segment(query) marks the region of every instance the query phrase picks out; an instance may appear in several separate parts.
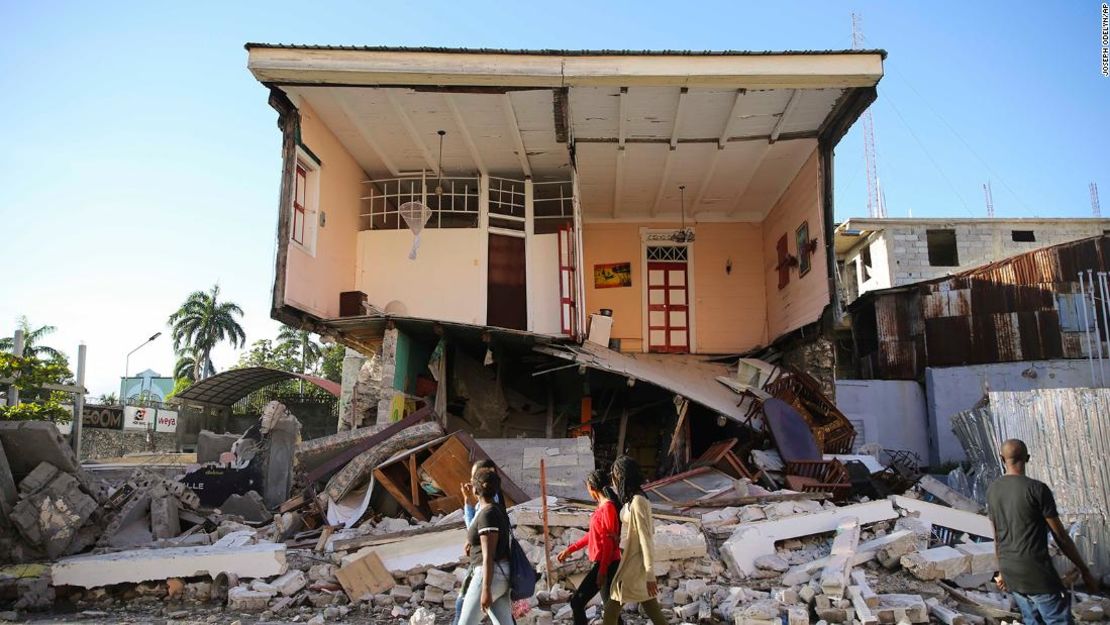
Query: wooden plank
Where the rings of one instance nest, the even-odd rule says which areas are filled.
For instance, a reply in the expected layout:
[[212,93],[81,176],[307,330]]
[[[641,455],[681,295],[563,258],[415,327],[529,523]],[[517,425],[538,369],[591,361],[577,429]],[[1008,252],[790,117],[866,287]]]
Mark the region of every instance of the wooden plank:
[[470,480],[470,452],[460,440],[457,435],[453,435],[432,452],[428,459],[421,465],[424,472],[444,491],[446,496],[438,500],[437,506],[440,512],[446,513],[459,509],[462,505],[461,499],[457,495],[461,485]]
[[327,525],[322,528],[319,539],[314,548],[314,552],[319,553],[323,552],[327,542],[334,532],[335,527],[331,525]]
[[416,461],[416,454],[413,454],[408,457],[408,465],[410,481],[410,490],[411,500],[414,504],[418,504],[421,499],[420,494],[419,476]]
[[410,500],[408,490],[399,485],[384,472],[381,468],[376,468],[373,472],[375,480],[382,485],[411,516],[421,521],[428,521],[427,517],[414,502]]
[[377,553],[369,552],[364,556],[336,570],[336,577],[351,601],[357,601],[368,595],[381,594],[393,587],[395,583],[393,577],[383,564]]

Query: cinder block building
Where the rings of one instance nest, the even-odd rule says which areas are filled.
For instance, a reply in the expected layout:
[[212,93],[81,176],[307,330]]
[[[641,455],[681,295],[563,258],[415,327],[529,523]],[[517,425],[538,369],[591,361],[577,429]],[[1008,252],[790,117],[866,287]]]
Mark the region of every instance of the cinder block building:
[[1110,230],[1110,219],[1094,218],[1033,218],[1011,219],[984,218],[852,218],[836,226],[834,235],[842,303],[848,304],[869,291],[900,286],[941,277],[1037,249],[1103,234]]

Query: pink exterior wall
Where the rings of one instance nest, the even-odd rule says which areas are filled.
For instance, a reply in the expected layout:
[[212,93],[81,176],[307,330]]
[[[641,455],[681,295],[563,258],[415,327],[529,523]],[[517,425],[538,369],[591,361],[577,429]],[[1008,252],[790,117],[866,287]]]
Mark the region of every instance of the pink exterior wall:
[[362,183],[366,176],[355,160],[309,106],[302,101],[300,105],[302,143],[322,161],[319,173],[319,208],[326,216],[325,225],[317,230],[314,256],[289,240],[285,280],[285,304],[322,318],[339,317],[339,292],[355,290],[356,252]]
[[[768,340],[772,341],[781,335],[818,319],[826,305],[830,304],[827,261],[824,244],[823,212],[817,152],[815,150],[762,223],[763,237],[762,245],[768,324]],[[810,239],[818,240],[818,247],[811,257],[812,268],[804,277],[799,278],[797,268],[791,268],[790,281],[783,289],[778,289],[778,281],[776,243],[783,234],[787,235],[789,253],[798,256],[794,233],[804,221],[808,221]]]
[[[760,255],[762,231],[759,223],[708,223],[697,226],[689,275],[692,288],[690,295],[693,304],[694,348],[698,353],[726,353],[744,350],[766,342],[766,308],[763,279],[763,261]],[[643,253],[640,231],[642,227],[656,229],[677,228],[680,224],[638,223],[587,223],[583,225],[584,272],[587,315],[605,307],[615,311],[611,337],[621,339],[622,351],[640,351],[644,350],[643,323]],[[632,287],[594,289],[593,270],[594,264],[631,262]],[[732,273],[726,273],[726,262],[732,260]]]

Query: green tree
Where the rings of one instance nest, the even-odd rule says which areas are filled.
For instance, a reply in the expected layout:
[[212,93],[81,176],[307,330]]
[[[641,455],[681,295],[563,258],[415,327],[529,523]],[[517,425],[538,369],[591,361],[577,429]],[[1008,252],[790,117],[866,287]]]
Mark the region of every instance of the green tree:
[[100,405],[110,406],[120,404],[117,394],[113,392],[108,392],[101,395],[98,400]]
[[237,319],[243,316],[243,310],[235,303],[219,301],[220,289],[218,283],[208,291],[196,291],[190,294],[180,308],[171,315],[168,320],[174,342],[174,348],[179,351],[186,350],[191,352],[194,361],[193,380],[203,379],[212,371],[211,352],[215,346],[224,341],[228,341],[234,347],[239,347],[245,344],[245,334]]
[[193,382],[187,378],[179,377],[176,378],[174,387],[170,393],[168,393],[164,399],[164,403],[169,403],[177,394],[191,386]]
[[20,390],[20,403],[13,406],[0,405],[0,420],[48,420],[67,423],[71,418],[71,414],[60,403],[68,399],[67,393],[49,390],[43,387],[48,384],[56,384],[68,377],[68,369],[63,363],[52,360],[45,361],[33,356],[18,357],[13,354],[0,352],[0,379],[12,379],[11,385]]
[[343,363],[345,356],[346,348],[338,344],[334,344],[324,348],[324,352],[321,365],[321,376],[334,382],[341,382]]
[[[41,342],[56,331],[56,326],[46,325],[33,329],[26,316],[20,316],[17,321],[17,325],[24,333],[24,341],[23,356],[29,356],[44,361],[60,362],[68,366],[67,357],[60,351]],[[14,353],[14,336],[0,337],[0,351]]]
[[295,371],[301,373],[310,373],[314,371],[316,364],[322,357],[322,348],[312,337],[311,333],[303,330],[298,330],[288,326],[282,326],[277,334],[278,349],[284,349],[294,357],[300,366]]

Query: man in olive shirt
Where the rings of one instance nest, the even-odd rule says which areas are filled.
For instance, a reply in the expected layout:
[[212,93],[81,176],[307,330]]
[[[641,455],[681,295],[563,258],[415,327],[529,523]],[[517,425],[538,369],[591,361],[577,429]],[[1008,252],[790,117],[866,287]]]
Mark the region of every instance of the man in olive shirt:
[[1022,614],[1024,625],[1072,625],[1073,619],[1070,610],[1070,597],[1053,565],[1048,552],[1047,536],[1050,530],[1060,549],[1078,568],[1089,591],[1096,592],[1097,584],[1059,519],[1053,494],[1045,484],[1024,475],[1029,456],[1025,443],[1017,439],[1009,439],[1002,444],[1001,459],[1006,473],[990,485],[987,497],[990,518],[994,527],[995,545],[1000,571],[997,581],[999,588],[1010,591]]

